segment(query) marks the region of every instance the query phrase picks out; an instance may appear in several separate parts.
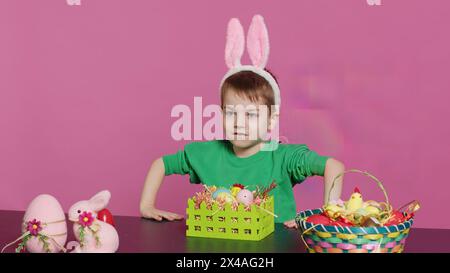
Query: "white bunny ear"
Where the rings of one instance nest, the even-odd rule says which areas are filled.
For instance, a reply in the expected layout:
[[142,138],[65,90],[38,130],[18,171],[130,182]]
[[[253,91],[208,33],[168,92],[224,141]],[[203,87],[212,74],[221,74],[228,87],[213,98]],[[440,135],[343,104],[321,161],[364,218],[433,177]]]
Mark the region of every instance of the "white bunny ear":
[[268,32],[262,16],[260,15],[255,15],[252,20],[251,24],[248,31],[247,40],[247,49],[251,60],[253,65],[262,69],[264,69],[267,63],[269,54],[269,43]]
[[111,193],[107,190],[103,190],[92,197],[88,202],[91,209],[96,212],[101,210],[105,208],[108,204],[111,197]]
[[229,21],[227,33],[225,52],[225,61],[228,68],[232,68],[240,65],[240,61],[244,51],[245,41],[243,28],[241,24],[237,18],[233,18]]

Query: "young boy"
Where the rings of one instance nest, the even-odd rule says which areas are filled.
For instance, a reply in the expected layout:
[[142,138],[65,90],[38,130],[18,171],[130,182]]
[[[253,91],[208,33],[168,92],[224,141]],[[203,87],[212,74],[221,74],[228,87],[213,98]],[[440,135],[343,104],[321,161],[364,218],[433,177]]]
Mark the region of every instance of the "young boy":
[[225,139],[201,142],[193,142],[188,144],[181,150],[174,154],[164,156],[154,161],[147,175],[140,203],[140,212],[143,217],[158,220],[180,220],[184,216],[155,208],[155,200],[164,176],[174,174],[189,174],[190,182],[229,188],[236,183],[242,184],[252,190],[257,186],[268,187],[274,180],[277,185],[271,192],[274,196],[276,221],[290,228],[295,227],[296,206],[292,187],[309,177],[315,175],[324,176],[324,204],[328,200],[336,200],[340,198],[342,186],[342,178],[337,180],[331,192],[330,190],[334,177],[344,171],[344,165],[336,159],[319,155],[302,144],[279,144],[274,141],[264,141],[265,137],[273,129],[278,118],[278,108],[280,104],[279,86],[275,78],[265,67],[269,52],[267,32],[262,17],[258,15],[253,18],[248,36],[247,45],[253,65],[240,65],[244,41],[242,27],[237,19],[233,19],[229,22],[226,51],[226,63],[230,69],[223,79],[221,86],[221,101]]

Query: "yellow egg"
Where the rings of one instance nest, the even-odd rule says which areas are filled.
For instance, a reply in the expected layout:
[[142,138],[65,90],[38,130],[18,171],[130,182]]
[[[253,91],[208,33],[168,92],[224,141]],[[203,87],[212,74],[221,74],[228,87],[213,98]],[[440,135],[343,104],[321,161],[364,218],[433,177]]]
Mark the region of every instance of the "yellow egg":
[[228,203],[230,203],[234,201],[234,197],[230,194],[226,192],[222,192],[217,195],[217,199],[219,199],[223,200]]
[[361,209],[356,210],[356,214],[359,215],[364,216],[368,215],[368,212],[363,208],[359,208]]
[[365,210],[367,214],[368,215],[378,215],[380,212],[381,211],[377,208],[373,206],[368,206],[364,208],[366,209]]

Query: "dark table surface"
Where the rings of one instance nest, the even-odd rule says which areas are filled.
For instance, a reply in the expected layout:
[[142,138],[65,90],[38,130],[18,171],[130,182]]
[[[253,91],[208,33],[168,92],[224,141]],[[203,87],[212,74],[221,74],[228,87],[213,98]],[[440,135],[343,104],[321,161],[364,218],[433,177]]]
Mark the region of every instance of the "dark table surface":
[[[274,233],[259,242],[234,240],[185,237],[185,221],[169,222],[158,222],[137,217],[115,216],[114,221],[119,234],[120,244],[118,252],[169,252],[186,253],[190,252],[197,253],[226,252],[224,253],[251,252],[269,253],[276,252],[287,253],[292,252],[303,253],[305,250],[298,230],[285,228],[282,224],[276,224]],[[404,253],[433,252],[450,252],[450,230],[442,229],[432,229],[412,228],[407,239]],[[23,212],[17,211],[0,211],[0,248],[19,237]],[[72,225],[68,223],[68,240],[74,240]],[[14,245],[4,252],[14,252]]]

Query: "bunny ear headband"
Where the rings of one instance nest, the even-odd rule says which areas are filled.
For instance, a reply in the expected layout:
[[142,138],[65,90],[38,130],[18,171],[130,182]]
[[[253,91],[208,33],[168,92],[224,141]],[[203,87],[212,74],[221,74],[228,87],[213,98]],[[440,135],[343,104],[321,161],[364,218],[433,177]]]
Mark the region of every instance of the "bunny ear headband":
[[221,87],[226,79],[230,76],[241,71],[251,71],[261,76],[268,81],[274,93],[275,106],[280,107],[280,92],[279,87],[274,78],[266,71],[264,69],[267,63],[269,54],[269,45],[268,32],[262,16],[260,15],[255,15],[252,20],[251,24],[248,31],[247,40],[247,50],[251,59],[252,65],[241,65],[240,61],[244,51],[244,31],[241,24],[237,18],[232,18],[228,24],[225,52],[225,62],[229,69],[221,81]]

